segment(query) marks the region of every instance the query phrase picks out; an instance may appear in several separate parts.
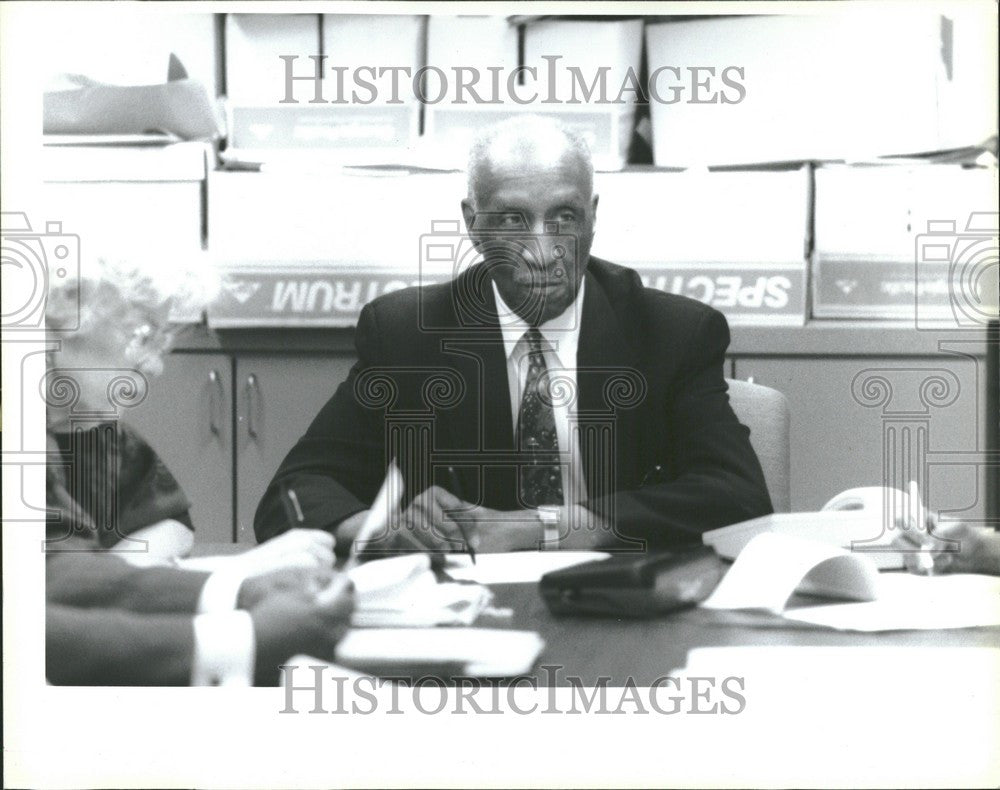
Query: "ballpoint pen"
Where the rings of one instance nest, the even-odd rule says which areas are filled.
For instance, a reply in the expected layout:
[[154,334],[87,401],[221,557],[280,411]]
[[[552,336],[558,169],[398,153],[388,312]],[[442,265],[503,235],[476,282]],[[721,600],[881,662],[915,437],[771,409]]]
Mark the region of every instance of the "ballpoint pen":
[[296,528],[305,522],[304,515],[297,497],[294,491],[283,481],[281,484],[281,499],[289,529]]
[[339,570],[339,574],[329,586],[315,595],[317,603],[325,605],[330,603],[345,591],[350,584],[350,574],[359,564],[359,546],[363,546],[372,540],[374,536],[389,525],[393,514],[398,513],[399,503],[403,488],[403,479],[396,463],[392,460],[387,471],[386,477],[369,510],[367,516],[353,539],[346,562]]
[[[453,494],[460,499],[462,499],[460,481],[456,472],[453,466],[448,466],[447,470]],[[469,539],[464,526],[461,521],[455,520],[463,539],[468,553],[474,566],[476,563],[476,556],[475,551]]]

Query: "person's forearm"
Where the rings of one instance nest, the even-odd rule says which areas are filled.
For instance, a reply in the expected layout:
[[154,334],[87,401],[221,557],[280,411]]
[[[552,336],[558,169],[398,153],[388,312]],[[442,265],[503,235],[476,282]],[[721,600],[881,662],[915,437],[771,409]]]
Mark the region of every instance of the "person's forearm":
[[606,527],[602,530],[600,544],[607,548],[633,546],[638,541],[645,541],[648,548],[665,548],[697,542],[705,531],[729,525],[767,514],[773,511],[766,491],[739,475],[722,473],[694,473],[682,476],[670,482],[631,491],[620,491],[612,498],[606,498],[589,504],[590,509],[602,514]]
[[165,519],[161,521],[130,533],[112,547],[111,551],[118,550],[127,561],[134,557],[140,565],[167,559],[173,559],[187,556],[193,547],[194,539],[192,530],[180,522],[172,519]]

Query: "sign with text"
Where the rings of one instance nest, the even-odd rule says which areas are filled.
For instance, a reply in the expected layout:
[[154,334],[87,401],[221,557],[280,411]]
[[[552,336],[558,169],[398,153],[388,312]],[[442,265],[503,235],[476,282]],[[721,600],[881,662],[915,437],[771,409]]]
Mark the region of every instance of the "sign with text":
[[[222,293],[208,311],[208,323],[214,328],[306,326],[353,327],[364,305],[381,295],[408,287],[445,281],[449,275],[445,273],[430,275],[407,271],[317,263],[310,265],[265,265],[225,269]],[[805,273],[801,265],[738,266],[721,264],[704,264],[653,266],[647,264],[634,267],[647,287],[696,299],[719,309],[734,323],[801,325],[804,320]]]
[[876,260],[838,256],[817,256],[814,286],[814,316],[820,318],[862,318],[877,319],[896,318],[915,319],[915,306],[919,301],[924,311],[942,318],[950,318],[953,289],[949,264],[924,262],[915,267],[914,262]]

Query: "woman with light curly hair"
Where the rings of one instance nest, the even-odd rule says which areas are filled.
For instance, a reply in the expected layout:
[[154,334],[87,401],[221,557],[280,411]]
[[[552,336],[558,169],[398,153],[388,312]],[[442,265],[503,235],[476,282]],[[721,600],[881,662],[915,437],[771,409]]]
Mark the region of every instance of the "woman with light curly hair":
[[218,278],[207,259],[161,261],[148,258],[131,262],[109,258],[82,260],[79,279],[53,289],[46,306],[46,326],[55,342],[47,353],[47,376],[45,388],[49,450],[57,452],[65,463],[48,469],[49,541],[87,542],[108,549],[124,539],[134,548],[137,540],[147,541],[146,559],[169,558],[189,553],[193,540],[188,501],[174,478],[139,433],[114,417],[117,405],[141,400],[152,379],[163,371],[163,355],[169,350],[182,326],[170,322],[171,312],[198,316],[217,292]]
[[46,672],[50,682],[76,684],[274,683],[282,660],[301,652],[329,659],[350,618],[354,598],[343,584],[319,596],[319,590],[333,583],[333,537],[318,530],[296,530],[238,556],[183,559],[194,543],[188,502],[176,480],[142,436],[117,418],[117,405],[137,402],[163,369],[163,359],[181,328],[170,320],[171,311],[198,316],[218,289],[218,280],[206,259],[161,261],[145,256],[128,262],[99,258],[82,261],[79,280],[53,289],[46,305],[46,325],[51,334],[45,383],[49,459],[47,470],[46,613]]
[[[49,450],[62,458],[62,463],[48,465],[48,547],[121,548],[123,556],[136,564],[172,560],[191,552],[194,526],[189,514],[190,504],[176,480],[146,441],[126,421],[117,419],[117,406],[138,403],[163,369],[163,358],[186,325],[171,322],[171,315],[199,318],[219,290],[220,281],[212,262],[203,254],[165,259],[146,254],[128,259],[95,257],[81,261],[79,280],[54,287],[46,304],[46,326],[54,343],[48,354],[45,388]],[[275,560],[290,564],[307,561],[312,553],[326,560],[326,538],[311,530],[298,530],[296,539],[269,544],[221,564],[259,564],[269,569]],[[201,568],[220,565],[222,558],[186,562]]]

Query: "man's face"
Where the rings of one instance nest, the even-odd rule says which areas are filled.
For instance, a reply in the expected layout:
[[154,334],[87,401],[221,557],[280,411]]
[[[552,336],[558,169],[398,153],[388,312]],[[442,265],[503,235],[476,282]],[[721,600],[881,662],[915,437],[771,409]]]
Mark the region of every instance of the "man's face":
[[495,166],[481,178],[477,191],[478,204],[474,210],[468,200],[463,201],[463,211],[469,232],[491,269],[491,275],[506,304],[528,323],[537,325],[561,314],[575,299],[585,272],[594,233],[597,199],[593,194],[588,174],[576,160],[567,155],[554,165],[543,165],[528,160]]

